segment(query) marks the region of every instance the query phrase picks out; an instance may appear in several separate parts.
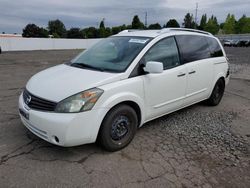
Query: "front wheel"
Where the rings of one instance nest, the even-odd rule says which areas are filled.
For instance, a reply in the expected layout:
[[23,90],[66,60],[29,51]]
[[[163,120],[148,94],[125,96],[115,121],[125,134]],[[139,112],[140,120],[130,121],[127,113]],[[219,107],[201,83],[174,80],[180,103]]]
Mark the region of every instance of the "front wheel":
[[215,106],[219,104],[223,96],[225,88],[225,83],[223,79],[219,79],[216,83],[213,90],[211,95],[209,99],[206,100],[208,101],[206,101],[208,105],[213,106]]
[[133,139],[137,129],[138,123],[138,118],[136,113],[134,109],[127,105],[118,105],[109,111],[104,120],[101,127],[99,136],[98,140],[99,142],[106,150],[111,151],[116,151],[121,149],[127,146],[132,140]]

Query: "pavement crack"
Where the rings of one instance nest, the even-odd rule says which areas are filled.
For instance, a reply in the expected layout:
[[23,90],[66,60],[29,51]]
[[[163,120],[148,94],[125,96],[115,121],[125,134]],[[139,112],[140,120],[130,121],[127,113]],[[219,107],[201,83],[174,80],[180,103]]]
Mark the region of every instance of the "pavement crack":
[[[1,157],[0,164],[1,165],[6,162],[10,159],[15,158],[20,156],[25,155],[32,153],[35,149],[37,149],[36,147],[32,147],[31,149],[27,151],[23,151],[19,153],[15,154],[13,153],[15,153],[20,150],[21,150],[26,147],[30,145],[36,141],[37,140],[33,140],[24,145],[19,147],[13,151]],[[12,155],[13,154],[15,155]]]
[[[97,153],[98,152],[94,152],[92,153],[91,153],[84,157],[78,160],[69,160],[57,158],[51,159],[44,159],[36,158],[32,157],[31,160],[42,162],[52,162],[59,161],[69,163],[83,164],[88,158]],[[36,149],[44,148],[45,147],[40,147]]]
[[97,153],[98,152],[95,152],[91,153],[81,159],[77,161],[76,162],[80,164],[84,163],[88,158]]

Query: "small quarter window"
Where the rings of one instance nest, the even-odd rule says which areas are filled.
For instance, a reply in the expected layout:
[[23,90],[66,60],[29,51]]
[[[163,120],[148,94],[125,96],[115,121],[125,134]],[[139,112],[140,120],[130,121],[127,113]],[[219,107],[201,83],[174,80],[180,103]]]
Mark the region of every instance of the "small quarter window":
[[210,56],[213,57],[219,57],[223,56],[223,52],[217,40],[213,38],[207,37],[207,41],[210,49]]

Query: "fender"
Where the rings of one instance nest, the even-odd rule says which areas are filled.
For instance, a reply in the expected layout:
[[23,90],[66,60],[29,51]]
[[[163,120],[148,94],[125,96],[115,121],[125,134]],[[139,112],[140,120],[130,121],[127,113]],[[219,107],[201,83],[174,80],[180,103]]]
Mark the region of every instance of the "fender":
[[115,106],[123,102],[130,101],[135,103],[139,106],[141,114],[141,122],[139,126],[141,126],[143,123],[145,119],[145,113],[143,109],[145,109],[143,99],[139,96],[134,93],[130,92],[120,92],[122,93],[118,93],[114,95],[113,95],[107,99],[106,100],[102,105],[101,108],[108,108],[109,110]]
[[212,83],[212,88],[211,86],[208,98],[211,96],[213,90],[216,83],[219,79],[223,77],[226,83],[226,79],[225,78],[226,76],[224,72],[221,72],[217,74]]

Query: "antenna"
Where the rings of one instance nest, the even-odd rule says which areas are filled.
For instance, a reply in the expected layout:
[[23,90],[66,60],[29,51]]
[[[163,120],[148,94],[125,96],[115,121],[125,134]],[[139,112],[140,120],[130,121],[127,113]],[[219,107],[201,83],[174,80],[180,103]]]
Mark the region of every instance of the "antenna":
[[195,28],[197,28],[197,19],[198,7],[198,3],[196,3],[195,16]]

